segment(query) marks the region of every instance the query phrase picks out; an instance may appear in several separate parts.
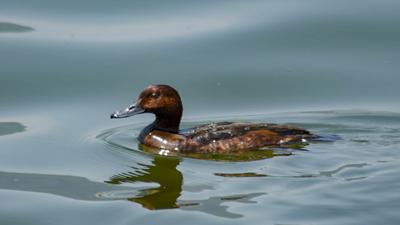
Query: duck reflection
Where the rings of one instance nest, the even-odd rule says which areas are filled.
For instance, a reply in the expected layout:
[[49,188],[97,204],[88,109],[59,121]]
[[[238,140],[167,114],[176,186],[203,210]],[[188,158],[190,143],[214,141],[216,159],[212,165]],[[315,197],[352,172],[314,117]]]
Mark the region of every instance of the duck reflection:
[[[142,189],[138,192],[130,192],[135,194],[134,198],[130,196],[125,198],[129,200],[140,204],[144,207],[151,210],[177,208],[184,210],[199,211],[216,216],[228,218],[240,218],[244,215],[228,212],[228,207],[222,203],[232,201],[250,204],[257,203],[251,199],[267,194],[265,193],[254,193],[237,195],[223,196],[214,196],[207,199],[195,200],[178,200],[181,194],[183,187],[183,175],[177,168],[180,162],[180,159],[176,157],[155,156],[152,165],[138,164],[144,168],[131,167],[135,171],[122,173],[111,177],[106,183],[116,184],[142,182],[149,183],[158,183],[159,187]],[[206,189],[210,189],[210,187],[205,187]]]
[[180,158],[156,156],[153,161],[153,165],[140,165],[146,167],[143,169],[134,168],[135,172],[122,173],[111,177],[107,183],[117,184],[137,182],[158,183],[159,187],[141,190],[137,196],[128,198],[128,200],[141,204],[144,207],[150,209],[157,209],[178,208],[177,199],[181,195],[183,180],[183,175],[177,168],[180,162]]
[[[111,201],[125,199],[137,203],[150,210],[177,208],[186,211],[197,211],[220,217],[229,218],[239,218],[245,216],[238,213],[229,212],[229,202],[235,202],[245,204],[258,204],[254,199],[267,193],[254,193],[232,194],[221,196],[208,196],[203,199],[189,199],[179,200],[183,188],[190,192],[200,192],[215,189],[211,186],[207,185],[183,186],[183,175],[177,168],[180,162],[179,158],[156,156],[150,165],[140,164],[133,168],[133,172],[121,173],[111,177],[106,183],[93,181],[83,177],[64,175],[38,174],[20,173],[0,172],[0,190],[4,189],[44,193],[52,194],[78,200],[93,201]],[[124,183],[137,183],[157,183],[159,187],[139,188],[135,188],[124,185],[116,185]]]

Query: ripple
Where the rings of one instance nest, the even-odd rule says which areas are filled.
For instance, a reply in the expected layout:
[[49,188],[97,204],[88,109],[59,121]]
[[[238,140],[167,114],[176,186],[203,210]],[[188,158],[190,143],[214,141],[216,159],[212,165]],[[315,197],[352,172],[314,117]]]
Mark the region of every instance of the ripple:
[[251,172],[245,172],[243,173],[214,173],[214,175],[224,177],[264,177],[268,176],[266,174],[262,174]]
[[0,122],[0,136],[9,135],[16,133],[22,132],[26,131],[26,126],[20,123],[16,122]]
[[229,212],[227,206],[221,205],[225,202],[235,202],[247,204],[255,204],[258,202],[252,199],[262,196],[267,194],[265,193],[251,193],[249,194],[242,194],[226,196],[221,196],[211,197],[205,200],[189,201],[182,201],[178,203],[182,206],[192,206],[190,207],[184,207],[180,209],[184,210],[188,210],[199,211],[216,216],[220,217],[229,218],[240,218],[245,216],[241,214]]
[[[237,122],[237,121],[258,122],[269,122],[286,123],[305,128],[320,136],[320,137],[312,141],[309,146],[288,146],[285,148],[269,148],[237,153],[229,154],[178,153],[170,152],[168,156],[174,156],[217,161],[252,161],[272,158],[278,156],[290,156],[297,153],[301,150],[307,151],[312,146],[319,143],[323,146],[340,141],[346,144],[350,143],[367,145],[370,144],[379,144],[385,146],[393,146],[399,143],[398,133],[399,129],[396,124],[388,125],[388,121],[400,118],[400,114],[385,112],[378,112],[350,111],[322,111],[318,112],[306,112],[295,114],[284,114],[280,117],[272,115],[230,116],[224,116],[222,119]],[[138,142],[137,137],[142,129],[146,124],[140,123],[125,126],[108,129],[101,133],[96,137],[117,148],[139,152],[146,152],[152,155],[158,155],[161,150],[142,145]],[[218,118],[207,118],[203,120],[193,120],[181,123],[183,128],[193,127],[197,125],[222,120],[219,116]],[[242,118],[252,118],[246,120]]]
[[101,200],[94,195],[98,192],[112,191],[120,191],[128,189],[127,187],[115,186],[100,182],[94,182],[83,177],[60,175],[43,174],[25,173],[4,172],[0,172],[0,189],[4,189],[13,190],[35,192],[53,194],[69,198],[81,200],[90,200],[92,201]]
[[20,25],[15,23],[4,22],[0,22],[0,33],[14,33],[27,32],[34,31],[34,28],[27,26]]

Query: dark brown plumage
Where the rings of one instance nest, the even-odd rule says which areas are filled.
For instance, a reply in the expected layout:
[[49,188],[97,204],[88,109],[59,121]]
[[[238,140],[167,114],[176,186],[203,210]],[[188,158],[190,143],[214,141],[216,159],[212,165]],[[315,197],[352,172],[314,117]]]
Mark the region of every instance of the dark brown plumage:
[[222,122],[202,125],[183,131],[179,132],[179,125],[181,120],[183,108],[179,94],[175,89],[167,85],[151,85],[142,91],[135,104],[130,106],[124,110],[112,114],[110,118],[121,118],[142,113],[151,113],[155,114],[156,118],[154,122],[143,129],[139,137],[139,141],[143,144],[153,148],[161,149],[171,151],[201,153],[226,153],[251,150],[259,149],[263,147],[282,146],[292,144],[301,143],[310,138],[315,136],[305,129],[284,125],[261,123],[244,123]]

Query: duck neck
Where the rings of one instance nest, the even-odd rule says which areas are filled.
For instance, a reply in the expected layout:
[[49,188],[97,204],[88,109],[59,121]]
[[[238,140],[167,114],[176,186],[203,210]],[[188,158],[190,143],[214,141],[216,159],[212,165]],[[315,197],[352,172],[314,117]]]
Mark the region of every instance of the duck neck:
[[151,132],[155,130],[166,131],[164,132],[175,133],[179,133],[179,128],[181,117],[181,113],[180,115],[174,116],[173,117],[169,116],[164,116],[156,115],[156,117],[155,121],[144,128],[141,132],[139,136],[139,141],[143,143],[145,137]]
[[153,126],[154,130],[159,130],[173,133],[177,133],[179,132],[180,118],[181,120],[180,116],[176,117],[170,117],[172,116],[165,117],[157,115],[155,121],[153,122]]

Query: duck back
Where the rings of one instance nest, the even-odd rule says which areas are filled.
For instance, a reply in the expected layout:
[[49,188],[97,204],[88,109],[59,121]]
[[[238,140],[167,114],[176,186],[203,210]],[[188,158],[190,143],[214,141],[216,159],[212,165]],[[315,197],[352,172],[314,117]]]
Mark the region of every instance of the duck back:
[[287,125],[282,125],[266,123],[246,123],[220,122],[198,126],[180,133],[187,138],[184,146],[181,147],[182,151],[191,152],[206,152],[210,153],[215,152],[223,153],[228,152],[232,152],[246,150],[254,150],[263,147],[285,145],[296,143],[300,143],[306,139],[310,139],[313,135],[307,130]]

